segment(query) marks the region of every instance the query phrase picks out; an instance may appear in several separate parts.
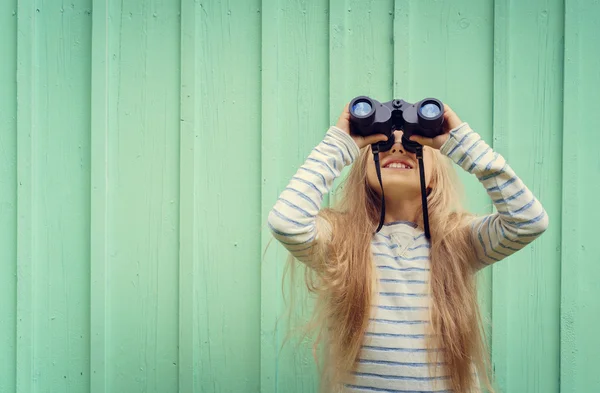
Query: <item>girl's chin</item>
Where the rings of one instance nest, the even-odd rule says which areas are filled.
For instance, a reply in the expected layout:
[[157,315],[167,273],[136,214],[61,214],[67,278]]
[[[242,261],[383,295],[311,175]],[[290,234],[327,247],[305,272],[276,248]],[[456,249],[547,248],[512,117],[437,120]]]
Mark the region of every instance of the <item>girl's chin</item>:
[[[413,194],[420,191],[420,181],[418,176],[413,172],[406,171],[403,173],[399,173],[395,174],[385,173],[382,174],[382,181],[385,193],[391,196],[396,193],[406,193]],[[371,187],[376,190],[380,190],[379,181],[376,177],[369,180]]]
[[419,173],[413,169],[390,169],[384,168],[381,172],[383,178],[395,179],[396,178],[402,179],[413,178],[418,178]]
[[414,184],[419,184],[419,176],[414,176],[410,173],[400,173],[402,174],[397,174],[382,176],[382,180],[383,184],[399,184],[403,185]]
[[387,179],[383,181],[384,191],[389,190],[396,190],[404,192],[405,191],[409,191],[420,190],[420,185],[419,181],[411,178],[409,179],[406,178],[402,179],[395,178],[393,179]]

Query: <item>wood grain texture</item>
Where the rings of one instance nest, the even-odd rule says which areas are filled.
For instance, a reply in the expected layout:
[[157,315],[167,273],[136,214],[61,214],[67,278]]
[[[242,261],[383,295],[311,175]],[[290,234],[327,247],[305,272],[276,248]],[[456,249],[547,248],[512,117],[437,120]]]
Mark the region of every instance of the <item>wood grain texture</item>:
[[596,207],[600,186],[597,180],[600,174],[600,160],[597,150],[598,137],[595,127],[589,125],[590,109],[600,106],[600,51],[591,48],[597,47],[597,37],[600,30],[600,1],[567,1],[565,7],[564,113],[562,145],[562,237],[561,302],[560,393],[567,393],[600,391],[600,375],[597,370],[600,359],[600,341],[597,332],[600,314],[600,285],[598,279],[600,275],[600,245],[596,238],[595,226],[600,217]]
[[[274,241],[266,225],[266,217],[281,192],[315,145],[323,138],[329,124],[329,109],[328,104],[329,86],[328,25],[328,1],[309,1],[291,2],[280,0],[262,0],[262,78],[261,103],[262,107],[261,162],[262,183],[261,212],[262,246],[267,253],[261,263],[261,393],[289,392],[315,392],[317,385],[316,370],[311,351],[312,342],[306,342],[298,347],[298,337],[294,336],[282,347],[287,331],[287,322],[285,314],[288,305],[284,303],[282,292],[282,279],[287,255],[281,245]],[[301,298],[296,305],[301,306]]]
[[543,204],[550,218],[550,227],[543,236],[530,246],[494,266],[493,283],[493,359],[500,389],[504,392],[559,392],[559,328],[560,282],[561,186],[556,180],[561,178],[563,45],[562,41],[564,17],[563,2],[558,0],[523,2],[497,0],[495,4],[494,107],[494,149],[502,154],[518,175]]
[[0,63],[0,129],[0,289],[0,354],[0,392],[16,392],[16,362],[17,332],[16,327],[17,315],[16,311],[17,289],[17,137],[17,102],[15,98],[17,94],[16,76],[17,64],[17,0],[0,2],[0,40],[4,59]]
[[93,51],[105,56],[95,58],[94,102],[100,104],[94,116],[94,139],[100,150],[93,158],[93,182],[100,187],[94,198],[94,208],[102,209],[93,218],[94,235],[102,237],[94,245],[92,265],[103,281],[93,283],[93,304],[99,308],[93,318],[98,337],[94,354],[101,358],[94,360],[97,386],[93,384],[92,388],[101,392],[126,391],[169,392],[178,381],[178,268],[175,262],[178,258],[179,200],[179,73],[179,4],[158,1],[127,3],[110,1],[104,4],[97,3],[99,15],[95,22],[108,25],[95,29]]
[[195,326],[198,313],[194,293],[196,270],[200,267],[195,261],[198,251],[194,241],[196,234],[195,218],[197,209],[195,198],[195,160],[197,156],[196,141],[197,129],[200,120],[196,114],[196,108],[198,101],[197,92],[196,59],[199,48],[198,39],[196,32],[197,18],[196,6],[194,0],[181,0],[181,45],[180,49],[181,63],[180,73],[181,77],[180,86],[180,144],[179,187],[180,191],[179,206],[179,277],[178,288],[179,292],[178,339],[178,392],[193,392],[196,370],[200,369],[199,344],[199,335]]
[[89,163],[90,137],[88,132],[90,107],[89,99],[90,63],[89,55],[91,4],[86,1],[75,1],[67,7],[45,4],[18,4],[18,27],[19,31],[17,76],[19,217],[18,222],[18,312],[17,388],[19,392],[63,391],[84,392],[89,386],[89,255]]
[[258,391],[260,372],[260,295],[260,172],[261,166],[260,151],[260,4],[256,1],[211,1],[196,2],[194,23],[198,39],[195,43],[195,62],[194,109],[194,202],[197,208],[194,217],[194,283],[195,315],[194,326],[199,336],[199,367],[194,384],[195,391],[235,392],[244,391]]

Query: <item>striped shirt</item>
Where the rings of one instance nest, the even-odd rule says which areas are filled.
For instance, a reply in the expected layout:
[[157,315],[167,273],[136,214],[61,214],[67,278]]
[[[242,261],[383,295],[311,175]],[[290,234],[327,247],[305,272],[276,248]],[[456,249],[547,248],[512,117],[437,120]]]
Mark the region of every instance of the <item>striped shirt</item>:
[[[425,338],[430,302],[428,292],[430,244],[421,228],[410,222],[388,222],[371,240],[372,259],[378,276],[378,294],[373,304],[369,324],[353,380],[345,385],[348,392],[449,392],[448,380],[442,369],[435,377],[429,373]],[[450,132],[449,138],[439,151],[463,169],[477,177],[494,203],[497,212],[474,219],[471,226],[471,234],[480,266],[484,267],[501,260],[526,246],[543,233],[548,225],[548,217],[542,205],[516,175],[501,155],[493,151],[479,135],[471,129],[466,122]],[[352,138],[336,127],[331,127],[321,142],[316,146],[285,188],[269,214],[268,224],[272,233],[296,258],[310,266],[313,262],[307,256],[310,248],[318,242],[327,243],[329,227],[318,214],[323,195],[330,191],[334,181],[345,166],[352,164],[360,152]]]

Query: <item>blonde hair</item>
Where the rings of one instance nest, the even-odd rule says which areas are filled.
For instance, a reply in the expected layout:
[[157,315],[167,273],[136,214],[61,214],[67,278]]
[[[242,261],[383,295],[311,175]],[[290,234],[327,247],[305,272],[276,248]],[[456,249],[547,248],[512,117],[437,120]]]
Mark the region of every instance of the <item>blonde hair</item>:
[[[316,344],[324,342],[324,363],[321,373],[321,389],[325,392],[336,392],[344,378],[354,370],[367,326],[376,283],[370,251],[370,242],[379,220],[381,205],[380,198],[368,184],[366,172],[370,151],[367,147],[356,160],[343,184],[341,200],[334,208],[321,209],[319,216],[328,223],[331,231],[327,244],[314,250],[312,267],[305,270],[305,283],[310,294],[316,296],[315,309],[304,333],[316,333]],[[431,235],[429,292],[431,299],[428,348],[444,348],[443,359],[452,390],[458,392],[467,392],[476,386],[476,377],[472,365],[476,367],[478,376],[482,378],[487,388],[493,393],[489,377],[489,358],[483,325],[477,302],[477,286],[474,268],[475,256],[470,241],[468,220],[472,217],[459,206],[459,183],[450,161],[432,148],[431,160],[425,164],[432,166],[431,191],[427,197]],[[298,262],[290,256],[286,268],[293,283]],[[429,351],[430,363],[438,364],[442,351]],[[423,229],[423,223],[421,218],[416,224]],[[423,216],[419,210],[417,217]]]

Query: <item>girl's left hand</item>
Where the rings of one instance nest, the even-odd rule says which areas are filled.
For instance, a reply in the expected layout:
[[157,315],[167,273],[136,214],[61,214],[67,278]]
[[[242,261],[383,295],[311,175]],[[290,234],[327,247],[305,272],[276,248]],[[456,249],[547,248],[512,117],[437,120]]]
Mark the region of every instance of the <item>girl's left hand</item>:
[[444,104],[444,115],[443,133],[435,138],[428,138],[416,135],[411,136],[409,139],[413,141],[417,142],[424,146],[428,146],[436,149],[440,149],[449,137],[449,132],[453,129],[459,126],[462,122],[456,114],[448,105]]

